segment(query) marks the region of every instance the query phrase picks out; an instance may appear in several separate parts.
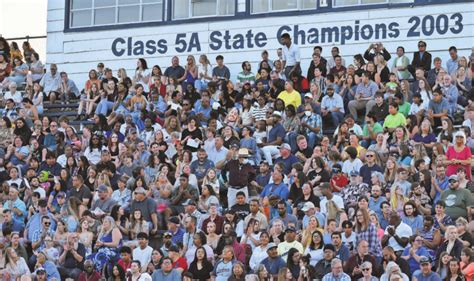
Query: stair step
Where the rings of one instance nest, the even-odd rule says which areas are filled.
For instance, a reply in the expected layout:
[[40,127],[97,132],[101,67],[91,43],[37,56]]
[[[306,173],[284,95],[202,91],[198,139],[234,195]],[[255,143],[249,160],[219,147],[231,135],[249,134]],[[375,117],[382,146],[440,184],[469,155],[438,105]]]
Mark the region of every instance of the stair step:
[[[49,103],[45,103],[44,102],[43,107],[49,109],[60,108],[64,108],[66,105],[55,103],[53,104]],[[67,105],[68,108],[76,108],[80,105],[77,103],[72,103]]]

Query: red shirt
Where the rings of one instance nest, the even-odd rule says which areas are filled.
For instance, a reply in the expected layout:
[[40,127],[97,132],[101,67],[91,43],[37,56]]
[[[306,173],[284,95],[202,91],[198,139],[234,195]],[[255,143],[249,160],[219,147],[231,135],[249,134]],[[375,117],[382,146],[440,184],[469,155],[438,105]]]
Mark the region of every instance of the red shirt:
[[345,175],[341,174],[342,175],[334,175],[331,180],[330,183],[333,190],[333,192],[339,192],[339,190],[335,189],[335,185],[340,188],[342,189],[343,188],[349,184],[349,181]]
[[180,257],[176,260],[176,261],[172,263],[173,268],[177,269],[180,268],[181,268],[186,272],[188,267],[186,258]]
[[131,268],[131,260],[129,263],[125,263],[121,258],[118,262],[118,266],[119,264],[123,269],[125,271],[130,268]]

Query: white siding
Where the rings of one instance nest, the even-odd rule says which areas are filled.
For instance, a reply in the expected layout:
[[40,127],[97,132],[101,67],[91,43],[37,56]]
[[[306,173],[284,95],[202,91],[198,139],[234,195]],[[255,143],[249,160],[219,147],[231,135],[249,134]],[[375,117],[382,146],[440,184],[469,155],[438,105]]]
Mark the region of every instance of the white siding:
[[[278,29],[284,25],[290,26],[299,25],[299,29],[306,32],[310,29],[328,27],[354,26],[356,20],[360,22],[360,27],[367,24],[371,25],[396,22],[401,36],[379,40],[349,40],[343,44],[338,43],[300,44],[303,74],[305,74],[310,61],[313,47],[320,44],[323,48],[323,56],[329,57],[331,46],[338,46],[347,63],[352,63],[352,56],[365,51],[370,42],[382,42],[394,56],[397,46],[404,46],[408,57],[412,59],[412,52],[417,51],[417,40],[425,40],[433,57],[440,56],[443,60],[443,67],[448,56],[447,48],[453,45],[457,46],[461,56],[469,56],[474,45],[473,26],[474,10],[465,8],[471,4],[452,4],[420,7],[346,12],[287,17],[269,17],[265,18],[197,23],[168,26],[144,27],[129,29],[63,33],[64,4],[57,4],[64,1],[50,0],[48,9],[48,63],[59,63],[59,69],[69,72],[71,77],[81,86],[86,79],[88,71],[96,66],[99,60],[115,71],[120,67],[125,67],[130,77],[136,65],[136,59],[140,57],[146,58],[150,67],[156,64],[160,65],[163,71],[170,63],[172,56],[179,55],[182,65],[188,53],[178,53],[175,49],[176,33],[187,33],[188,43],[192,32],[197,32],[200,41],[201,51],[192,50],[191,54],[197,56],[203,53],[207,54],[213,65],[216,54],[223,54],[234,78],[241,70],[241,61],[250,60],[256,73],[262,49],[269,50],[271,60],[276,57],[276,49],[280,47],[276,38]],[[413,25],[408,23],[409,18],[413,16],[423,17],[429,15],[436,17],[441,14],[451,15],[462,11],[463,31],[457,35],[451,32],[441,35],[435,32],[429,37],[424,36],[408,38],[406,34]],[[209,46],[211,32],[229,30],[231,35],[244,34],[250,29],[255,33],[264,32],[267,38],[267,45],[262,48],[254,47],[241,50],[227,50],[222,48],[214,52]],[[133,37],[133,41],[141,41],[166,39],[168,50],[165,54],[156,53],[152,55],[115,57],[111,50],[112,41],[119,37],[124,38]],[[245,1],[239,0],[238,10],[245,9]],[[449,27],[453,27],[454,20],[449,20]],[[289,34],[294,38],[292,30]]]

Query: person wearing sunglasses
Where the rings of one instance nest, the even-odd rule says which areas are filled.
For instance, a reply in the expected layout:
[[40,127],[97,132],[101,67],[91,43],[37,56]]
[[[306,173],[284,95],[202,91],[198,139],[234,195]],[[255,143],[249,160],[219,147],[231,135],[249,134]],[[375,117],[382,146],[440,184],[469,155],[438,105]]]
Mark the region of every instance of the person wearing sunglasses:
[[52,237],[54,236],[54,232],[52,228],[51,227],[51,218],[46,215],[41,218],[41,227],[39,231],[34,233],[33,234],[32,245],[32,249],[37,251],[41,251],[42,250],[46,247],[45,240],[46,236]]
[[357,280],[361,281],[377,281],[378,279],[377,277],[373,276],[373,272],[372,263],[371,263],[367,261],[363,263],[362,264],[360,267],[362,273],[362,277]]

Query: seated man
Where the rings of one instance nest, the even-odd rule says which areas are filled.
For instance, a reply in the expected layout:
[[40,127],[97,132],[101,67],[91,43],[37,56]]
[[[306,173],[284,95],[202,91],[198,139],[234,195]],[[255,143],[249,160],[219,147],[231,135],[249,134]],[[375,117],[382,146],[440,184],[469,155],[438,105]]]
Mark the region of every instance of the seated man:
[[334,86],[331,84],[327,86],[326,91],[327,95],[322,98],[321,107],[321,113],[324,118],[328,118],[332,121],[332,125],[335,127],[341,123],[344,117],[344,106],[342,97],[338,94],[334,94],[335,92]]
[[389,130],[387,131],[392,132],[399,126],[405,126],[406,124],[406,119],[404,115],[402,113],[398,112],[398,106],[399,106],[396,102],[392,102],[389,106],[389,114],[385,119],[383,126],[383,128]]

